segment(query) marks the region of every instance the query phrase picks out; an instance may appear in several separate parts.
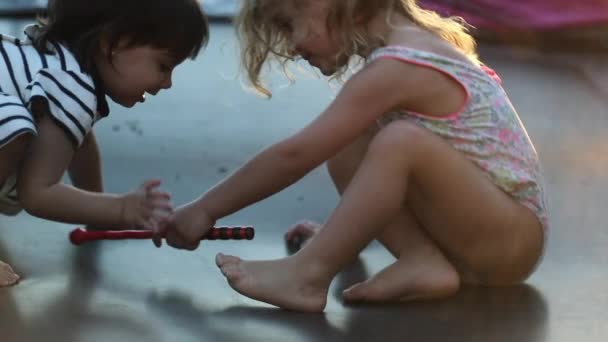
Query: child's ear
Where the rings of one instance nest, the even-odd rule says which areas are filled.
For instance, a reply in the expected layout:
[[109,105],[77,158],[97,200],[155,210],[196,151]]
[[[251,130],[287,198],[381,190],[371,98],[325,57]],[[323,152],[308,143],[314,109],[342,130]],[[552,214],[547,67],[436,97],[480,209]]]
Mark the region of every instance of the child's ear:
[[99,50],[103,56],[107,57],[109,58],[112,54],[111,48],[112,49],[110,41],[108,35],[104,33],[103,32],[100,36],[99,41]]

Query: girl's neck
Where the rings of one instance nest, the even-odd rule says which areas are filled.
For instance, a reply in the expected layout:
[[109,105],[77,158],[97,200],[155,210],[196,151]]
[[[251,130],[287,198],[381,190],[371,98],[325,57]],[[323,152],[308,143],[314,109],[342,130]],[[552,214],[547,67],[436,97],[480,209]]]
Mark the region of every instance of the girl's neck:
[[369,35],[373,40],[371,44],[365,49],[358,54],[365,59],[376,49],[390,44],[393,39],[396,30],[403,31],[410,29],[418,29],[417,25],[409,19],[399,13],[393,11],[387,21],[387,11],[381,11],[367,24],[367,28]]

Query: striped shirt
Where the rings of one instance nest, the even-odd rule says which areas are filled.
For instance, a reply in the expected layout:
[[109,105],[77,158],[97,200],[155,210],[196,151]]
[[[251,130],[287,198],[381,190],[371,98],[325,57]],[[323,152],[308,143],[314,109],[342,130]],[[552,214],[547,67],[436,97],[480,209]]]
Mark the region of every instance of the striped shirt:
[[[25,28],[25,37],[20,39],[0,34],[0,149],[22,134],[36,134],[35,120],[31,112],[31,104],[34,99],[41,99],[47,102],[52,120],[63,130],[76,148],[80,146],[95,122],[109,114],[108,106],[103,88],[96,83],[91,75],[84,72],[71,52],[61,44],[50,42],[47,47],[53,53],[45,54],[35,49],[32,42],[38,34],[40,28],[34,24]],[[0,187],[0,213],[16,214],[20,209],[17,199],[16,186],[16,175],[11,175]]]
[[[34,121],[29,109],[33,99],[40,98],[47,101],[52,119],[64,131],[77,148],[91,129],[94,123],[108,114],[108,106],[102,88],[97,86],[92,77],[83,71],[71,52],[61,44],[50,42],[48,48],[55,54],[42,54],[33,47],[32,41],[38,33],[39,27],[33,24],[25,28],[25,36],[23,40],[0,34],[0,148],[23,130],[32,125]],[[19,121],[24,121],[20,126],[14,123]]]

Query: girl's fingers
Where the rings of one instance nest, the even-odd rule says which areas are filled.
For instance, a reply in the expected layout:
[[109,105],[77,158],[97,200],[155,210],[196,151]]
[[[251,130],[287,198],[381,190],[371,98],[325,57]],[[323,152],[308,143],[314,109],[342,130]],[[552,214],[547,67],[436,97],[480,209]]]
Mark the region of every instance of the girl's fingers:
[[169,229],[166,234],[166,240],[167,244],[173,247],[180,249],[190,250],[194,250],[198,248],[200,244],[200,240],[188,241],[189,239],[183,236],[178,233],[173,229]]
[[162,200],[163,201],[148,201],[147,208],[153,210],[161,210],[171,212],[173,212],[173,204],[170,202]]
[[152,232],[156,234],[158,234],[159,229],[158,227],[158,223],[155,219],[151,219],[149,222],[150,227]]
[[151,214],[151,218],[155,219],[158,222],[164,221],[168,221],[172,215],[172,211],[164,208],[157,208],[152,210]]
[[161,183],[161,180],[159,179],[153,179],[151,180],[147,180],[142,184],[142,188],[147,192],[149,192],[153,189],[159,187]]
[[153,217],[149,220],[148,221],[150,226],[153,233],[153,237],[152,238],[154,245],[159,249],[162,245],[162,238],[161,227],[160,229],[161,223]]
[[154,234],[152,238],[153,244],[156,246],[154,247],[161,248],[162,246],[162,236],[158,234]]
[[184,249],[186,245],[183,239],[173,230],[168,230],[165,239],[166,239],[166,243],[171,246],[178,249]]
[[303,223],[298,223],[287,231],[285,235],[285,240],[290,241],[297,237],[306,238],[310,237],[310,236],[314,235],[315,231],[309,224]]
[[166,235],[169,228],[169,226],[171,223],[168,218],[160,221],[158,225],[158,234],[155,234],[161,239]]
[[155,200],[165,200],[167,201],[171,199],[171,194],[167,192],[163,191],[151,191],[146,194],[146,198],[148,199]]
[[297,233],[297,226],[289,229],[285,234],[285,240],[289,241],[293,239]]
[[141,208],[138,216],[137,217],[137,225],[147,227],[147,222],[149,221],[153,214],[153,210],[151,209],[145,208]]
[[154,231],[156,228],[152,226],[168,216],[160,211],[156,211],[152,208],[142,207],[140,211],[138,216],[137,225],[144,228],[144,229]]
[[156,228],[153,232],[153,238],[152,238],[154,245],[159,249],[162,245],[162,239],[167,235],[168,227],[170,223],[169,218],[171,216],[165,216],[163,217],[155,217],[154,219],[156,223]]
[[156,223],[152,216],[148,216],[147,218],[142,218],[141,221],[140,225],[146,230],[148,230],[154,232],[157,230]]
[[197,249],[199,247],[200,243],[200,241],[192,241],[194,242],[187,243],[185,247],[185,249],[192,251]]
[[173,205],[168,194],[163,193],[161,194],[156,194],[152,196],[147,196],[146,200],[145,200],[147,208],[155,211],[158,210],[167,211],[165,212],[172,213],[173,211]]
[[160,203],[162,204],[143,206],[145,207],[140,208],[138,224],[145,227],[149,230],[157,230],[156,228],[152,229],[152,221],[154,224],[158,224],[161,222],[168,221],[171,216],[173,212],[172,206],[170,204]]
[[164,220],[168,220],[173,214],[173,210],[171,205],[162,205],[158,206],[154,206],[146,209],[149,213],[148,218],[152,217],[158,220],[159,221]]

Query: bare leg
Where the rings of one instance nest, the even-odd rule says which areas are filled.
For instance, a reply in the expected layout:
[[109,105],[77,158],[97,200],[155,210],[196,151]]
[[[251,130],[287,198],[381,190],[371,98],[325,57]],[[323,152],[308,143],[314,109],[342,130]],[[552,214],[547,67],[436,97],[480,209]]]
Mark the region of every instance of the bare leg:
[[[16,138],[6,145],[0,148],[0,186],[18,169],[19,162],[24,154],[31,137],[29,134],[24,134]],[[0,260],[0,287],[12,286],[18,282],[20,278],[9,265]]]
[[[403,213],[392,223],[387,227],[378,240],[395,256],[397,260],[363,283],[356,284],[343,292],[343,299],[348,302],[379,302],[402,301],[444,298],[452,295],[459,289],[460,277],[453,265],[449,262],[434,242],[432,242],[420,228],[408,210],[404,209]],[[286,239],[291,240],[298,239],[301,249],[315,236],[319,233],[322,227],[320,224],[309,221],[303,221],[296,224],[287,232]]]
[[[439,298],[449,296],[456,292],[459,288],[460,278],[456,270],[418,224],[408,208],[404,207],[402,213],[391,223],[384,230],[378,239],[398,260],[362,284],[354,286],[344,291],[344,301],[369,301],[374,302]],[[371,130],[368,135],[362,137],[328,162],[328,170],[340,195],[344,192],[360,165],[368,148],[369,144],[376,132]],[[320,231],[322,225],[309,221],[301,221],[288,230],[285,237],[288,242],[295,243],[301,248]]]
[[407,208],[403,210],[394,221],[385,228],[378,240],[398,259],[363,283],[356,284],[343,292],[343,299],[348,302],[381,302],[444,298],[453,295],[459,288],[461,279],[455,268],[436,245],[421,228]]
[[[246,262],[236,258],[218,256],[218,264],[234,288],[244,295],[282,307],[296,310],[321,311],[326,301],[317,299],[326,294],[331,279],[357,255],[371,240],[380,236],[386,227],[397,219],[405,205],[411,208],[420,225],[461,273],[473,276],[478,283],[497,285],[517,283],[524,280],[539,258],[543,239],[541,225],[531,211],[517,203],[491,183],[487,177],[460,153],[428,131],[404,122],[395,122],[383,129],[374,139],[364,159],[344,194],[340,203],[322,230],[299,252],[288,258],[272,261]],[[362,284],[357,291],[361,293],[367,291]]]
[[[342,195],[358,168],[367,150],[369,144],[376,132],[376,127],[368,131],[366,135],[362,136],[327,162],[328,171],[335,186],[339,194]],[[322,227],[320,224],[312,221],[304,220],[293,225],[285,234],[285,240],[289,243],[301,248],[313,237],[319,232]]]

